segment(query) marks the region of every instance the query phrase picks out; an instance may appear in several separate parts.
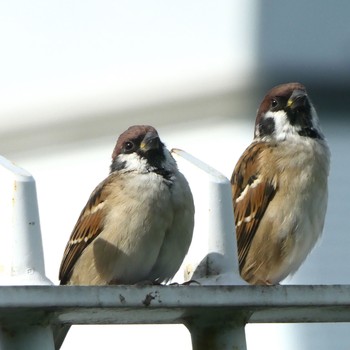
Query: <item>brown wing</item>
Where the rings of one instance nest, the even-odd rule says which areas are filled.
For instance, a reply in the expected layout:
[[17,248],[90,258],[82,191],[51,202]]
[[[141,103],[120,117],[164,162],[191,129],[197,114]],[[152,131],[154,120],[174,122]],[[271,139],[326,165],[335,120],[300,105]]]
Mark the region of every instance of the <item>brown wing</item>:
[[112,176],[110,176],[98,185],[91,195],[87,203],[81,213],[65,249],[59,273],[60,284],[64,285],[68,282],[74,265],[83,251],[100,233],[103,229],[104,219],[104,212],[103,210],[104,202],[109,192],[109,186],[106,185],[111,181]]
[[262,152],[269,152],[269,146],[264,143],[256,143],[251,144],[242,155],[237,164],[232,175],[231,180],[233,199],[234,215],[235,219],[237,242],[238,254],[240,270],[242,270],[247,255],[262,217],[265,211],[276,192],[277,186],[277,182],[275,178],[268,178],[265,173],[261,173],[262,166],[269,167],[269,164],[262,164],[261,156]]

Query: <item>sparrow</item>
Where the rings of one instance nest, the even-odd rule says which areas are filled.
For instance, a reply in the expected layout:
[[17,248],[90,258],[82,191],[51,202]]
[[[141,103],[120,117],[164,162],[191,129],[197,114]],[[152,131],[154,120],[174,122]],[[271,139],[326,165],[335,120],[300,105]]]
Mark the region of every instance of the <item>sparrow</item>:
[[160,139],[154,126],[136,125],[129,128],[119,137],[113,152],[109,176],[96,187],[80,215],[65,249],[59,273],[60,285],[94,285],[133,284],[145,282],[158,283],[170,281],[179,268],[189,248],[192,238],[194,223],[194,203],[190,188],[184,176],[178,169],[176,162]]
[[155,128],[147,125],[134,125],[120,135],[113,152],[109,176],[96,187],[80,215],[64,252],[59,274],[60,283],[71,285],[92,285],[133,284],[148,281],[155,283],[167,282],[173,277],[179,268],[189,248],[192,238],[194,222],[194,205],[190,188],[183,174],[178,170],[175,160],[160,139]]
[[287,83],[272,88],[264,98],[257,112],[253,141],[240,157],[231,177],[232,193],[240,274],[250,284],[276,285],[290,274],[295,273],[315,245],[323,230],[328,196],[328,179],[330,163],[330,152],[324,136],[320,128],[317,114],[304,86],[299,83]]
[[[170,281],[180,267],[191,243],[194,225],[194,202],[190,188],[184,176],[178,169],[176,162],[160,139],[154,126],[136,125],[127,129],[118,139],[113,152],[109,176],[96,187],[80,215],[65,249],[59,272],[60,285],[103,285],[147,283],[158,283]],[[71,326],[65,324],[52,326],[56,350],[60,348]]]

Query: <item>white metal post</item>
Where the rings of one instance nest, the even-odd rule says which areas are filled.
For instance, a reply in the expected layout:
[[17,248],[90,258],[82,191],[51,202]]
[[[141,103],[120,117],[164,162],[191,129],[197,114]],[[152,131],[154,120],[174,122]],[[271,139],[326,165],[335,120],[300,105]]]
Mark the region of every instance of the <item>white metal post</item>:
[[[239,273],[234,221],[232,205],[231,188],[229,180],[219,172],[191,155],[179,149],[173,149],[172,152],[180,169],[186,177],[189,183],[194,197],[195,207],[195,227],[193,239],[190,249],[180,270],[184,271],[184,281],[193,279],[203,285],[243,285],[247,283],[241,278]],[[234,323],[225,321],[224,315],[208,315],[208,318],[190,319],[186,324],[191,333],[193,349],[198,350],[208,349],[213,350],[222,350],[229,349],[246,350],[246,344],[244,328],[246,321],[245,315],[238,313]]]
[[[31,175],[5,158],[0,156],[0,270],[0,285],[48,285],[52,284],[45,276],[44,260],[37,201],[35,181]],[[18,324],[2,324],[0,331],[0,349],[14,349],[19,350],[30,349],[54,349],[52,333],[49,327],[34,325],[23,326]]]

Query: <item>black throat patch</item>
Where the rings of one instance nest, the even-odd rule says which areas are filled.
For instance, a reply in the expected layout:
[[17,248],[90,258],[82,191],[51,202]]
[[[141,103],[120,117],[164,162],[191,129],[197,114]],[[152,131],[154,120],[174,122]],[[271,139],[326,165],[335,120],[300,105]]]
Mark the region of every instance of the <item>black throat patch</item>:
[[323,139],[321,135],[318,132],[318,131],[310,127],[308,127],[303,129],[297,132],[301,136],[308,137],[314,139]]

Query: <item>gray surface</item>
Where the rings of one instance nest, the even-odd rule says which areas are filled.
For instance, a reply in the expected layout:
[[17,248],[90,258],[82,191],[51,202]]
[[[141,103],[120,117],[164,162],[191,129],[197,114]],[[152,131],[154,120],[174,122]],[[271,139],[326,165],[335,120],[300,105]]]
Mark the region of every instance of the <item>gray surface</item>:
[[85,287],[59,286],[36,286],[0,287],[0,319],[2,324],[42,324],[47,322],[54,323],[89,324],[137,324],[141,323],[152,324],[161,324],[182,323],[187,320],[199,317],[211,320],[235,320],[243,314],[249,322],[350,322],[350,286],[272,286],[194,286],[165,286],[149,287],[141,286]]

